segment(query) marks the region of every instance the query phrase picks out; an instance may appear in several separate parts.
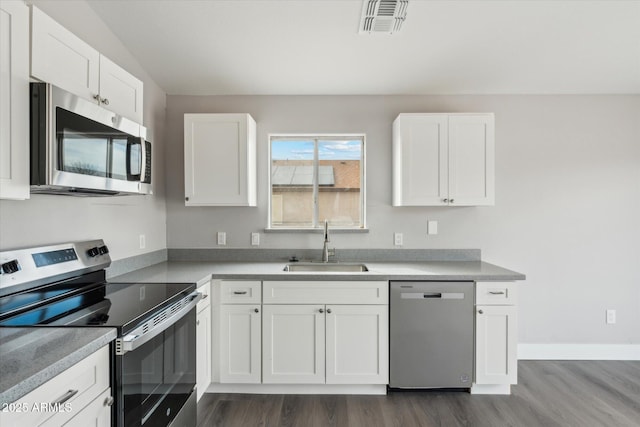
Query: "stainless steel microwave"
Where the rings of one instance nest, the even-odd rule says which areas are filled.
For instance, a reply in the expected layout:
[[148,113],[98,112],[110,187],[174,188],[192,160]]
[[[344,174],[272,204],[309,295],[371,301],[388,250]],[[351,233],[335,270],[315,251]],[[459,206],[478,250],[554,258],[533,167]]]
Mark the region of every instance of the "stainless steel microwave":
[[32,193],[59,194],[90,196],[105,196],[127,194],[151,194],[151,143],[146,140],[146,129],[138,124],[89,101],[47,83],[30,83],[30,177]]

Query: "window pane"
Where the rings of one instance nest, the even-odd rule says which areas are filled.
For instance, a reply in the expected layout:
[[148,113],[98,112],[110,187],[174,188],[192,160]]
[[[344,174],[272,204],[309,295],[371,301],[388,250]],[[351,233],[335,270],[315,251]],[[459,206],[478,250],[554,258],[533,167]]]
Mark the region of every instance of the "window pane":
[[314,210],[313,195],[313,176],[314,140],[272,140],[271,149],[271,222],[273,227],[282,227],[305,228],[313,227]]
[[319,184],[318,205],[318,221],[323,222],[326,218],[332,226],[353,228],[361,226],[361,208],[362,204],[361,195],[361,178],[362,140],[318,140],[318,178]]

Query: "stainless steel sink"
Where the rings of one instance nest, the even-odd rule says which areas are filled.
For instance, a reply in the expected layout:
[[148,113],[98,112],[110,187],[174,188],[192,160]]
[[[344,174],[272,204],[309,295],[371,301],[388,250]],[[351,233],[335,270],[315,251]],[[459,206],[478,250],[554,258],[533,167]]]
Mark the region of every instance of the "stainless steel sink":
[[320,273],[325,272],[367,272],[368,270],[367,266],[363,264],[327,263],[296,263],[292,264],[287,264],[283,270],[287,272],[316,272]]

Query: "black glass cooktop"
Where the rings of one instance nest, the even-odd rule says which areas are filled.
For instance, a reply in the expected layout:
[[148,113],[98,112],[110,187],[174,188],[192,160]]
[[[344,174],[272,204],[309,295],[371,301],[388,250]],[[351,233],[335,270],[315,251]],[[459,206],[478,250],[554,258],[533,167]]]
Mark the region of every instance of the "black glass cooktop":
[[117,327],[123,334],[162,307],[169,305],[192,292],[196,286],[192,284],[175,284],[105,283],[103,275],[92,273],[82,277],[5,296],[0,299],[0,326],[98,326]]

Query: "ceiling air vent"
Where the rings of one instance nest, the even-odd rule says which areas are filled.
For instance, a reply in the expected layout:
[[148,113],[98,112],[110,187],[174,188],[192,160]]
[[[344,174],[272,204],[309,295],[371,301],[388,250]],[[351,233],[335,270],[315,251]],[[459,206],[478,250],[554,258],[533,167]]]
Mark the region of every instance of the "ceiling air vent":
[[407,9],[409,0],[364,0],[363,8],[359,33],[385,33],[392,34],[399,31],[406,17]]

